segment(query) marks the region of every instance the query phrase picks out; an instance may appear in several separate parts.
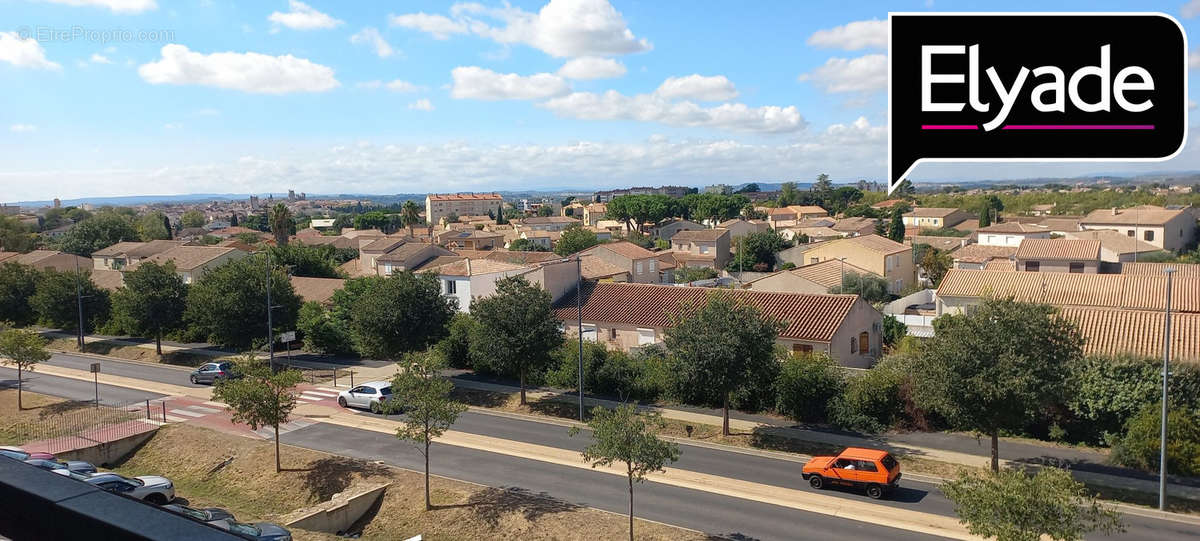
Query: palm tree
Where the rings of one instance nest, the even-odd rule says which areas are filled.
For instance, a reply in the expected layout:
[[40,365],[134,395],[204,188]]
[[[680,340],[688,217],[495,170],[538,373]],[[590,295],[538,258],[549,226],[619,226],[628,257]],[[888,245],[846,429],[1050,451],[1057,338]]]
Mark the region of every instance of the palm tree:
[[404,225],[408,227],[410,237],[413,237],[413,225],[421,223],[420,211],[418,206],[411,200],[407,200],[401,207],[401,220]]
[[271,231],[276,241],[277,246],[283,246],[287,245],[292,225],[292,214],[285,204],[281,203],[277,203],[272,209],[269,215],[269,223]]

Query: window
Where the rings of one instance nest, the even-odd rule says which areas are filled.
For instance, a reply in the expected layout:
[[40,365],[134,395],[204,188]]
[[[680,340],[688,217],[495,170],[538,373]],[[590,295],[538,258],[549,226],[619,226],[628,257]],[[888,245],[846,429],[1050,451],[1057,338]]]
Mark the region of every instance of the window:
[[813,346],[806,344],[793,344],[793,354],[811,354],[813,351]]
[[860,333],[858,341],[859,348],[861,353],[866,354],[870,351],[870,342],[869,333],[864,331]]
[[876,465],[873,461],[865,460],[857,460],[857,469],[861,471],[872,472],[877,472],[878,470]]
[[710,250],[710,247],[705,245],[701,245],[700,247],[699,245],[699,252],[702,254],[708,254]]
[[609,340],[612,341],[616,341],[618,337],[618,332],[616,328],[610,328],[609,331]]
[[1154,239],[1154,231],[1152,230],[1146,230],[1148,231],[1144,231],[1144,240],[1149,241],[1153,241]]
[[456,294],[456,282],[453,280],[445,280],[445,294]]
[[583,337],[585,340],[598,341],[597,326],[590,324],[584,324],[582,328]]
[[649,269],[652,273],[656,271],[656,260],[650,260],[649,263]]
[[1069,265],[1069,273],[1084,273],[1084,263],[1080,262],[1070,262]]
[[639,262],[636,263],[636,273],[638,274],[642,274],[643,272],[643,263],[639,261]]
[[814,264],[820,262],[820,261],[819,257],[811,257],[810,260],[810,264]]
[[1132,237],[1136,236],[1135,235],[1134,230],[1128,230],[1127,232],[1127,236]]
[[654,329],[638,328],[638,345],[642,345],[651,344],[655,343],[655,333]]
[[1027,271],[1036,272],[1040,270],[1040,262],[1036,261],[1026,261],[1024,270]]
[[853,353],[857,353],[857,340],[851,336],[850,341],[850,352]]

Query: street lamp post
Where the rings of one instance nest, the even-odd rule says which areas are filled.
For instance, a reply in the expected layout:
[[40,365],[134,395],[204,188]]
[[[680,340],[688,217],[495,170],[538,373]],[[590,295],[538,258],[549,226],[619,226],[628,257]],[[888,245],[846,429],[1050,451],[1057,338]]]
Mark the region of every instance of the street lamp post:
[[1168,388],[1170,353],[1171,349],[1170,335],[1171,331],[1171,308],[1172,280],[1175,268],[1169,267],[1163,270],[1167,276],[1165,309],[1164,334],[1164,350],[1162,379],[1160,454],[1159,510],[1165,512],[1167,475],[1167,442]]
[[273,308],[271,296],[271,275],[272,273],[271,264],[269,247],[266,251],[266,302],[267,312],[268,334],[269,359],[271,371],[274,372],[275,367],[274,360],[273,314],[272,316]]
[[578,363],[578,413],[579,421],[583,422],[584,418],[583,383],[583,329],[582,324],[581,291],[582,276],[581,267],[581,258],[576,255],[577,271],[577,288],[576,297],[578,324],[578,350],[579,354]]

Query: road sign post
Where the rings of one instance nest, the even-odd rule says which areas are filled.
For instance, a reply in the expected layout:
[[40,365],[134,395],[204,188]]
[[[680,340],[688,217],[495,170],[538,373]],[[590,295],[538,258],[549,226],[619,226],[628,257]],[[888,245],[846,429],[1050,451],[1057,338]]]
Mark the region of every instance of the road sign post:
[[95,407],[99,406],[98,376],[100,369],[100,362],[90,363],[90,372],[93,373],[94,378],[95,398]]
[[289,361],[289,367],[290,365],[290,343],[296,339],[296,331],[288,331],[280,334],[280,340],[284,342],[286,346],[286,354]]

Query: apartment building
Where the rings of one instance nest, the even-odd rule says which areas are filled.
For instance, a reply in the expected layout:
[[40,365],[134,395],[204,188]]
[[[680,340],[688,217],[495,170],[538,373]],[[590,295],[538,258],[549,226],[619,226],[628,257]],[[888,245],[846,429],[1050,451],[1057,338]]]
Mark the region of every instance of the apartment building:
[[503,199],[498,193],[459,193],[455,194],[427,194],[425,205],[426,209],[426,221],[431,224],[438,224],[444,218],[451,215],[459,216],[472,215],[497,215],[502,211]]
[[1113,230],[1154,245],[1160,249],[1177,251],[1189,245],[1195,237],[1197,225],[1196,218],[1191,208],[1170,209],[1147,205],[1123,209],[1100,209],[1090,213],[1078,223],[1082,230],[1093,230],[1102,229]]
[[903,214],[902,219],[907,231],[911,228],[914,235],[921,229],[936,229],[953,227],[971,218],[970,214],[957,208],[922,207]]
[[1101,259],[1101,244],[1099,240],[1051,239],[1026,239],[1021,242],[1015,254],[1015,268],[1020,271],[1037,272],[1098,273]]

